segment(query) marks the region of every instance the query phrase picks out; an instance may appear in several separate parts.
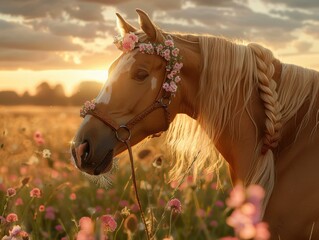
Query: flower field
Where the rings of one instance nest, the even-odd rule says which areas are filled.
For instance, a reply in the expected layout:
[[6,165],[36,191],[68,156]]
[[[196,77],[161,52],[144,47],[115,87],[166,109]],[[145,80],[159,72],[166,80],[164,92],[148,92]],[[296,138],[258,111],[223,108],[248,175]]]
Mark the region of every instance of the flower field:
[[[34,107],[0,107],[0,239],[70,239],[146,239],[144,227],[136,201],[131,179],[130,165],[126,156],[121,158],[117,172],[112,176],[112,185],[107,189],[100,184],[104,181],[92,181],[78,171],[72,163],[69,147],[73,136],[81,121],[78,108]],[[168,173],[172,159],[166,159],[158,142],[151,141],[134,149],[136,172],[140,196],[150,232],[154,233],[155,239],[219,239],[226,236],[234,236],[234,230],[225,223],[230,212],[225,203],[229,193],[230,185],[226,177],[221,176],[222,189],[217,190],[216,176],[204,172],[195,183],[192,176],[186,173],[182,183],[168,182]]]

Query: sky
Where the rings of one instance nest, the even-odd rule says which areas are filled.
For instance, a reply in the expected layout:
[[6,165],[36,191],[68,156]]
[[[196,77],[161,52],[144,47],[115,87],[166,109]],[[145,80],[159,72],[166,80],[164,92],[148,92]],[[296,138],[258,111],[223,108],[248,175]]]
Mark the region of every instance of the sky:
[[271,49],[281,61],[319,70],[319,0],[164,0],[19,0],[0,0],[0,90],[15,90],[22,94],[25,90],[33,93],[36,86],[42,81],[46,81],[53,85],[62,83],[68,95],[72,94],[77,84],[81,81],[87,80],[106,81],[108,67],[120,53],[113,44],[113,36],[117,35],[115,13],[119,12],[133,25],[138,26],[136,7],[146,11],[154,22],[165,31],[173,31],[195,33],[205,33],[262,44]]

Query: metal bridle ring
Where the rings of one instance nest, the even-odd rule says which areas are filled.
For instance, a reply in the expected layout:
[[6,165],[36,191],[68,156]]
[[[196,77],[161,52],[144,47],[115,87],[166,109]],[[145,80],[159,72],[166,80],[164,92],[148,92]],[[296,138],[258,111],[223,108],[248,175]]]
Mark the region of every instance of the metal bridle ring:
[[[130,140],[131,138],[131,131],[127,126],[123,125],[122,125],[117,129],[115,130],[116,138],[121,142],[125,143],[125,142]],[[121,138],[119,134],[119,130],[122,129],[123,129],[127,131],[127,137],[125,138]]]
[[169,106],[171,102],[171,98],[169,97],[170,98],[166,98],[162,97],[159,101],[162,105],[162,106],[167,107]]

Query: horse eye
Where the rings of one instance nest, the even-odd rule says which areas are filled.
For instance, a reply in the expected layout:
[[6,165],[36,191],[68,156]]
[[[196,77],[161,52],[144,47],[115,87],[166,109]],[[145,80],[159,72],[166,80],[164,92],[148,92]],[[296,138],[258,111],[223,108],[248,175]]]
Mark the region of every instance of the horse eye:
[[140,70],[135,74],[134,78],[138,81],[142,81],[146,79],[149,75],[147,71],[143,70]]

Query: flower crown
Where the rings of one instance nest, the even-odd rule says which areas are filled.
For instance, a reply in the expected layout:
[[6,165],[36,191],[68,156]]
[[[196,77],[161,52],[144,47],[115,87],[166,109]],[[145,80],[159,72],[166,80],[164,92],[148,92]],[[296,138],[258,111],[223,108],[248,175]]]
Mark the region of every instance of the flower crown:
[[84,118],[87,114],[89,111],[93,111],[96,107],[96,103],[94,99],[90,101],[86,101],[80,110],[80,116]]
[[150,54],[150,55],[155,54],[164,58],[167,62],[166,69],[167,73],[166,78],[163,84],[163,89],[168,92],[170,92],[174,94],[177,90],[177,84],[181,81],[181,77],[179,76],[182,66],[183,68],[183,64],[181,61],[182,57],[180,56],[180,52],[179,48],[175,47],[172,37],[168,35],[163,44],[159,43],[138,43],[138,36],[131,32],[132,33],[126,33],[123,37],[119,36],[114,38],[114,44],[121,50],[125,53],[129,52],[138,47],[141,53]]

